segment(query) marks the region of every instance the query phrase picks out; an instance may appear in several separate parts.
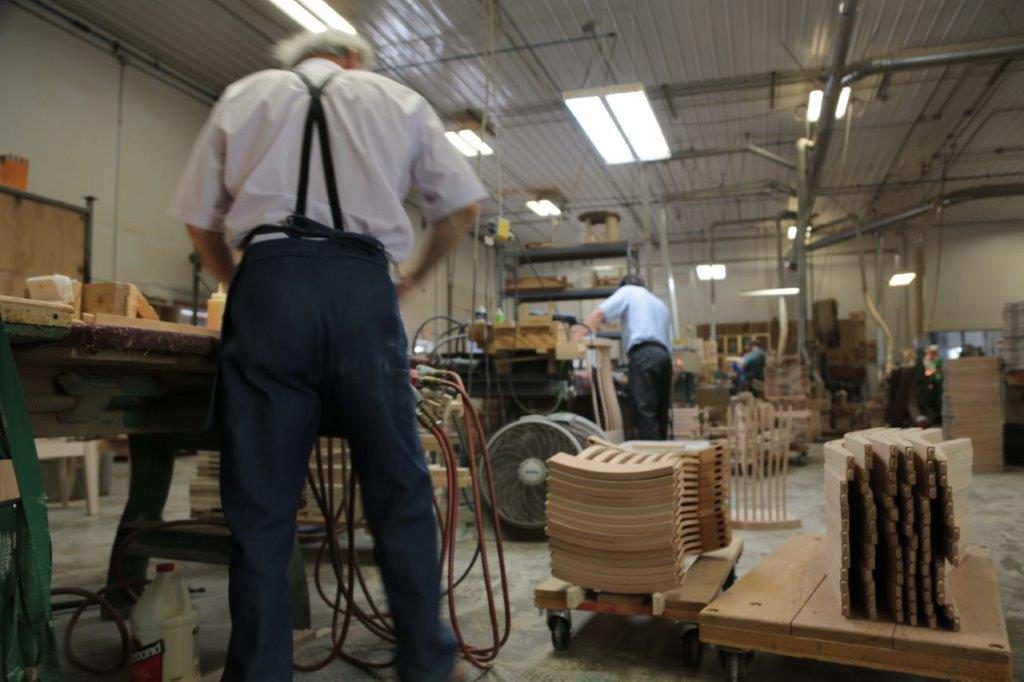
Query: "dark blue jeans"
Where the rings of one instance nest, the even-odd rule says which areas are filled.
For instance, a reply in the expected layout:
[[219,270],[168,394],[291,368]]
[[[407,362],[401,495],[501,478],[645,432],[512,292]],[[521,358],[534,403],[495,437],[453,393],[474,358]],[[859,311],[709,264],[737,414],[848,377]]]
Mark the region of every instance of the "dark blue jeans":
[[335,240],[317,241],[288,238],[250,245],[231,289],[223,336],[214,415],[224,432],[221,472],[221,497],[233,540],[229,587],[232,631],[224,680],[279,681],[292,679],[292,630],[287,568],[296,533],[296,511],[314,441],[322,426],[347,437],[398,638],[398,670],[403,680],[446,679],[453,664],[454,640],[439,616],[440,595],[437,532],[432,505],[432,485],[415,426],[415,400],[409,384],[405,337],[393,286],[380,245],[354,235]]

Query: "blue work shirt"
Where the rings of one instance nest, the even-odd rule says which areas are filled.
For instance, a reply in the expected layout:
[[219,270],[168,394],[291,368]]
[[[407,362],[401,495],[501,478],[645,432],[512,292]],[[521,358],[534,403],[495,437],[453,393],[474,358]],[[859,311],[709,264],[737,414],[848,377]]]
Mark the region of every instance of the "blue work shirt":
[[647,342],[657,342],[671,352],[672,347],[669,309],[661,300],[644,287],[633,285],[626,285],[621,287],[611,296],[598,306],[607,321],[623,320],[623,344],[627,353],[636,345]]

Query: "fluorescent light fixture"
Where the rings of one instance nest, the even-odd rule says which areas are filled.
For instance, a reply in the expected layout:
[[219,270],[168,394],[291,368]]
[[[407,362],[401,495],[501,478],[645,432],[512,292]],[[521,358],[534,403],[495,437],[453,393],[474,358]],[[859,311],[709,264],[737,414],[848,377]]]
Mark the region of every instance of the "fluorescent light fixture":
[[810,91],[806,115],[807,121],[813,123],[819,120],[821,112],[823,97],[823,91],[819,89]]
[[659,124],[644,90],[641,88],[627,92],[618,92],[606,95],[606,101],[623,131],[624,131],[635,154],[642,162],[668,158],[671,154]]
[[526,202],[526,206],[535,213],[543,217],[553,217],[561,214],[561,209],[551,201],[547,199],[531,200]]
[[841,89],[836,107],[835,114],[835,119],[842,119],[846,113],[851,93],[851,89],[848,85]]
[[477,155],[476,150],[471,146],[455,131],[449,131],[445,133],[445,135],[449,142],[460,152],[466,156],[473,157]]
[[797,225],[790,225],[787,229],[787,238],[790,240],[795,240],[797,233]]
[[635,160],[633,154],[600,97],[596,96],[566,98],[567,106],[607,164],[611,165],[631,162]]
[[[809,95],[806,118],[811,123],[817,122],[820,118],[824,94],[822,90],[818,89],[811,91]],[[841,119],[845,116],[848,106],[851,94],[851,88],[847,86],[841,89],[837,102],[835,110],[835,119]]]
[[478,153],[483,156],[487,156],[493,154],[493,149],[485,142],[484,142],[476,132],[470,129],[461,129],[457,134],[475,151],[470,155],[474,156]]
[[320,20],[330,28],[343,31],[352,35],[357,35],[356,29],[324,0],[301,0],[302,5]]
[[783,288],[774,288],[754,290],[740,293],[739,296],[750,297],[788,296],[791,295],[795,295],[799,293],[799,287],[785,287]]
[[567,106],[605,161],[609,165],[641,161],[651,161],[671,157],[671,152],[643,87],[640,83],[567,92],[562,95]]
[[314,33],[319,33],[327,30],[327,25],[295,0],[270,0],[276,7],[305,29]]
[[725,264],[697,264],[696,269],[698,279],[702,281],[717,280],[724,280],[726,277],[726,268]]
[[909,285],[916,279],[916,272],[900,272],[892,275],[889,281],[889,286],[896,287]]

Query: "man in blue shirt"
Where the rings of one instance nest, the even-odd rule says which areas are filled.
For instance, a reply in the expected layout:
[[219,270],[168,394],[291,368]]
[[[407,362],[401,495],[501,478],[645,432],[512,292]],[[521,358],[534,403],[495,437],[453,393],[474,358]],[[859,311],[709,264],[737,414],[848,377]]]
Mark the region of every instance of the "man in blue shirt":
[[[670,313],[668,307],[647,289],[643,279],[635,275],[627,275],[614,294],[599,305],[584,321],[584,325],[593,332],[603,321],[623,320],[623,345],[629,359],[629,391],[634,407],[637,436],[643,440],[664,440],[668,438],[669,413],[673,372],[672,366]],[[579,329],[576,334],[577,339],[584,337],[587,330]]]

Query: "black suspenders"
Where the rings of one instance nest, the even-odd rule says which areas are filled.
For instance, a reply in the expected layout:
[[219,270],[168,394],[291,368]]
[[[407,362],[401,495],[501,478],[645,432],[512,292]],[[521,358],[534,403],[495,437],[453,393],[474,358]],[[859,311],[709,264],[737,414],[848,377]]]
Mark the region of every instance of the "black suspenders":
[[312,138],[314,125],[318,131],[322,165],[332,219],[332,227],[344,233],[344,220],[337,189],[337,182],[332,155],[325,111],[321,97],[323,91],[336,74],[332,74],[321,85],[315,86],[303,73],[296,72],[310,92],[311,100],[304,127],[300,164],[300,172],[295,211],[295,215],[305,217],[309,180],[309,167],[311,162]]

